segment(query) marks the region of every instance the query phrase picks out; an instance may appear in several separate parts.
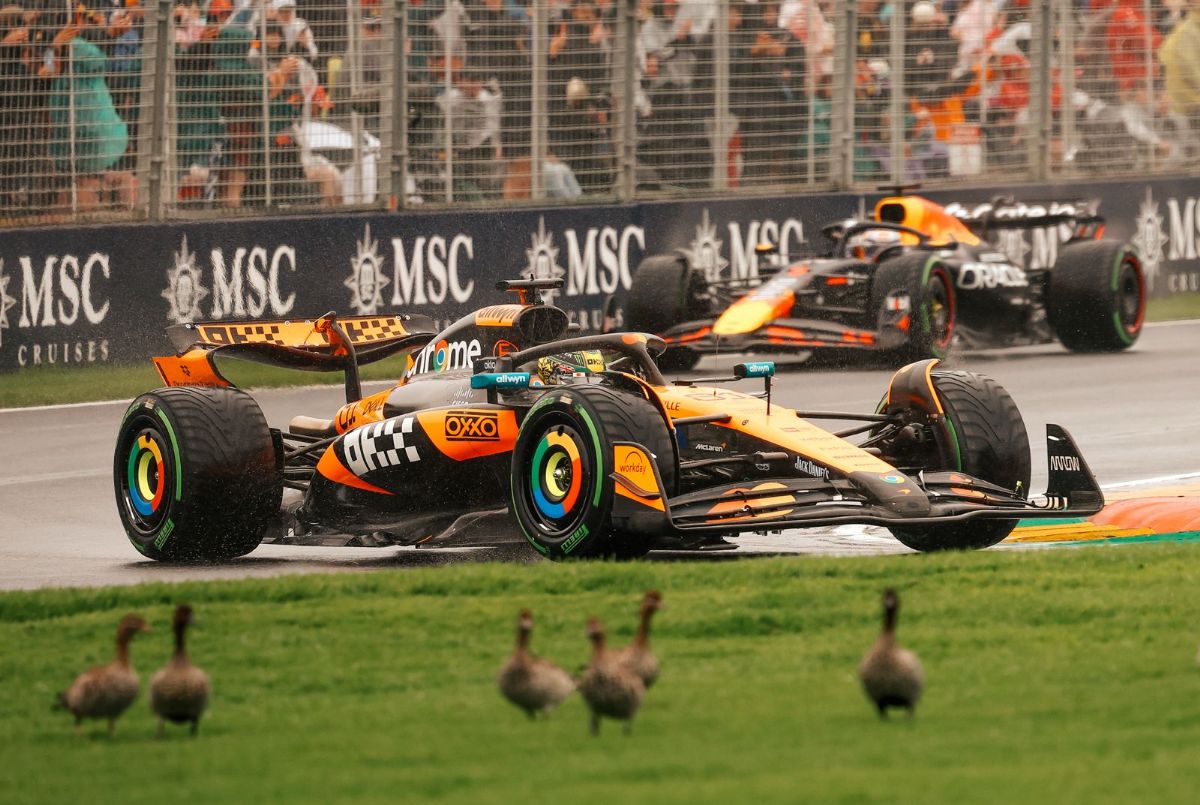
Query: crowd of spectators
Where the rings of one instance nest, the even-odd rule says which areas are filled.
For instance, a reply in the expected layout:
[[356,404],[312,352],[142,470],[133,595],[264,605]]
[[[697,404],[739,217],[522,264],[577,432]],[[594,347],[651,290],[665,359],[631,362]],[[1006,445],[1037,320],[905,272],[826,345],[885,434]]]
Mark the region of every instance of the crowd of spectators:
[[[402,44],[384,36],[388,0],[176,0],[166,51],[173,68],[167,107],[170,204],[220,207],[373,202],[396,47],[405,49],[411,200],[475,201],[529,198],[536,173],[544,195],[556,198],[613,195],[618,177],[624,92],[623,0],[542,0],[536,14],[530,0],[408,0],[407,36]],[[640,189],[699,189],[801,185],[825,181],[830,174],[835,42],[832,0],[728,0],[725,20],[715,0],[633,0],[633,96],[627,100],[636,133],[635,180]],[[1018,172],[1028,168],[1033,28],[1029,0],[858,0],[854,86],[854,175],[864,181],[900,173],[916,180],[987,171]],[[134,203],[139,165],[153,145],[139,126],[149,101],[144,76],[155,66],[140,0],[11,0],[0,8],[0,204],[9,219],[27,210],[129,209]],[[1055,24],[1054,51],[1048,55],[1052,164],[1088,170],[1155,160],[1159,166],[1197,156],[1200,129],[1200,0],[1065,0],[1072,14]],[[899,64],[889,36],[895,15],[904,15],[904,38]],[[535,56],[545,61],[543,91],[533,92]],[[544,102],[544,131],[533,125],[535,95]],[[894,103],[893,84],[902,71],[904,96]],[[535,153],[545,155],[537,172],[530,166]],[[545,41],[533,41],[538,18]]]

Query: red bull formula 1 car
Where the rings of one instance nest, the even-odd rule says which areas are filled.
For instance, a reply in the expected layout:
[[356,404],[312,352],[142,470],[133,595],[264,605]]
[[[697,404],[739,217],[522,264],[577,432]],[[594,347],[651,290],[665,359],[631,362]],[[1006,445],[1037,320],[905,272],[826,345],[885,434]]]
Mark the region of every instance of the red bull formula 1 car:
[[[1030,454],[1025,427],[1014,403],[997,383],[980,375],[942,369],[934,359],[913,363],[895,373],[876,412],[796,411],[771,398],[773,363],[740,363],[731,377],[666,382],[652,357],[666,346],[658,337],[630,332],[567,338],[568,320],[562,309],[528,298],[562,280],[501,282],[522,296],[518,303],[487,306],[438,332],[418,316],[324,317],[311,321],[217,322],[171,328],[180,353],[153,359],[166,387],[140,395],[128,408],[117,435],[113,473],[118,514],[135,549],[157,560],[223,559],[248,553],[263,540],[369,545],[434,543],[451,539],[463,523],[482,514],[507,515],[533,548],[547,557],[636,556],[654,548],[724,548],[726,536],[807,526],[864,523],[886,526],[901,542],[918,550],[985,547],[1001,540],[1021,517],[1076,517],[1098,512],[1104,498],[1072,439],[1057,425],[1048,426],[1049,484],[1044,499],[1029,500]],[[296,415],[285,429],[272,428],[252,396],[229,385],[214,360],[224,355],[306,370],[344,372],[347,402],[322,416]],[[405,352],[409,369],[394,387],[363,397],[357,377],[360,365]],[[818,426],[826,419],[861,423],[832,433]]]
[[[973,348],[1059,342],[1074,351],[1118,351],[1130,347],[1140,334],[1146,306],[1142,265],[1131,245],[1101,239],[1104,224],[1089,201],[1054,205],[1022,204],[1003,199],[959,217],[929,199],[897,192],[877,202],[872,220],[838,222],[823,229],[834,248],[822,258],[779,261],[769,243],[761,246],[758,274],[750,277],[714,276],[691,264],[686,254],[647,256],[637,268],[625,307],[625,326],[632,330],[657,333],[669,345],[660,362],[662,369],[690,369],[703,354],[722,352],[811,352],[823,358],[843,360],[869,352],[897,364],[928,357],[944,358],[955,342]],[[1067,227],[1072,239],[1059,247],[1051,268],[1025,269],[1000,249],[998,232]]]

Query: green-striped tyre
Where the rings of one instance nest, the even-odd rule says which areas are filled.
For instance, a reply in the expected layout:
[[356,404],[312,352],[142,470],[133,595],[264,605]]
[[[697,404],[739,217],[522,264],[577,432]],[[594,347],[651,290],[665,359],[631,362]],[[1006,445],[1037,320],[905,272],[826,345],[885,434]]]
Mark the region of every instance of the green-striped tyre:
[[114,459],[114,482],[118,512],[129,539],[137,550],[153,560],[221,560],[247,554],[260,544],[271,517],[279,511],[283,487],[280,457],[262,411],[250,396],[236,389],[179,387],[161,389],[138,396],[128,408],[120,427]]
[[944,359],[950,351],[954,335],[956,304],[954,284],[949,271],[938,257],[927,252],[914,251],[886,260],[876,268],[872,283],[870,315],[877,316],[881,325],[896,315],[894,299],[907,299],[907,312],[899,318],[905,338],[901,345],[885,352],[887,360],[897,366],[928,358]]
[[551,390],[540,398],[523,420],[512,455],[511,474],[512,511],[523,533],[536,550],[552,559],[609,556],[628,558],[642,555],[650,549],[650,535],[621,534],[613,531],[611,516],[615,490],[611,477],[615,442],[636,442],[652,453],[668,495],[673,491],[676,477],[676,462],[669,431],[659,411],[645,399],[602,386],[580,384]]
[[1113,241],[1084,241],[1062,245],[1050,275],[1047,305],[1048,320],[1065,347],[1077,352],[1114,352],[1130,348],[1140,335],[1145,316],[1145,285],[1143,269],[1135,250],[1131,246]]
[[[935,368],[931,373],[933,385],[944,412],[944,423],[955,448],[953,458],[948,462],[936,461],[923,468],[932,471],[958,471],[1011,490],[1018,490],[1027,497],[1031,474],[1031,459],[1027,432],[1017,406],[1005,389],[989,377],[976,373]],[[979,549],[993,545],[1004,539],[1017,524],[1017,520],[977,520],[929,527],[890,528],[894,536],[905,545],[919,551]]]

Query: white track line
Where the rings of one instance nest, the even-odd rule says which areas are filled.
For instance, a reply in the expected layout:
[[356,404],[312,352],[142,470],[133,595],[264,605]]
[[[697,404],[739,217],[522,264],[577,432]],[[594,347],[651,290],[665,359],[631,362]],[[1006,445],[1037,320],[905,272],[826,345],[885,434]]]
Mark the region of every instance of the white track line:
[[1162,483],[1196,478],[1200,478],[1200,472],[1183,473],[1122,482],[1102,485],[1102,489],[1114,489]]

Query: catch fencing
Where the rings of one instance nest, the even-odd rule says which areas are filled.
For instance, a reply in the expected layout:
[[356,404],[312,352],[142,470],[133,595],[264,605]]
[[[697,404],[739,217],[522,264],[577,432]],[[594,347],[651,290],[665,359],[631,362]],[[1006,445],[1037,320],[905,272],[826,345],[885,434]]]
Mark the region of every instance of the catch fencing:
[[76,0],[27,0],[0,10],[0,226],[93,220],[171,220],[333,209],[468,208],[842,190],[915,182],[935,187],[1192,172],[1200,159],[1200,12],[1176,0],[904,0],[332,0],[136,0],[88,8]]

